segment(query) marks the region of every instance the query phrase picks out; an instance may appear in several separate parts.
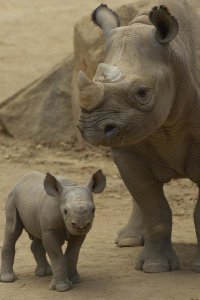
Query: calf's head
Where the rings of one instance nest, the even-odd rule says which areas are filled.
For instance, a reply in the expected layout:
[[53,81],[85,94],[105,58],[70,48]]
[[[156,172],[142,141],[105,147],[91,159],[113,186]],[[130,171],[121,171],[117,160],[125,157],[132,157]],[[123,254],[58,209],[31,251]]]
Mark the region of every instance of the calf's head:
[[74,235],[79,235],[86,234],[90,229],[92,225],[93,220],[95,211],[95,205],[93,199],[93,193],[101,193],[104,189],[106,185],[106,178],[100,169],[99,171],[93,174],[88,184],[84,186],[80,186],[75,184],[64,185],[57,179],[52,175],[48,173],[47,174],[44,181],[44,187],[48,195],[55,197],[60,200],[60,211],[66,227],[69,232]]
[[146,138],[158,129],[167,119],[171,110],[175,93],[175,77],[174,70],[171,59],[172,50],[170,44],[174,39],[178,32],[178,24],[176,20],[164,6],[154,7],[149,14],[149,21],[142,21],[141,17],[137,17],[127,26],[119,27],[119,17],[105,5],[101,5],[92,13],[92,18],[95,23],[102,28],[106,38],[105,51],[105,61],[99,64],[95,75],[92,81],[80,70],[78,81],[80,96],[81,114],[78,126],[83,137],[89,142],[95,145],[100,145],[118,147],[126,145],[134,144]]

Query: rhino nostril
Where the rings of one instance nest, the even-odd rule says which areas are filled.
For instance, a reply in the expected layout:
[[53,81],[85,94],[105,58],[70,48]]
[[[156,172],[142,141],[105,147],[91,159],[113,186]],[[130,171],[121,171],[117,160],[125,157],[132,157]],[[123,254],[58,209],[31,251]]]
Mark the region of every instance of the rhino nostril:
[[114,135],[118,132],[118,128],[116,126],[112,125],[106,125],[104,129],[104,133],[105,137],[109,137],[108,138],[113,136]]
[[77,228],[77,226],[75,222],[71,222],[72,227]]

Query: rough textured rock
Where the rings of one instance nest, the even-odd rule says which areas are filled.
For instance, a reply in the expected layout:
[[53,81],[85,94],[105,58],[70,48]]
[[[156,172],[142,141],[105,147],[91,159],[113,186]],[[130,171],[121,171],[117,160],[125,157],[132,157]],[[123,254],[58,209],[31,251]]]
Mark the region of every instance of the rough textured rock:
[[39,143],[40,142],[44,142],[48,144],[55,144],[62,141],[67,142],[72,139],[75,134],[71,111],[71,82],[74,63],[75,62],[72,56],[57,65],[46,74],[10,98],[0,104],[0,115],[9,132],[16,138],[28,139],[32,139]]

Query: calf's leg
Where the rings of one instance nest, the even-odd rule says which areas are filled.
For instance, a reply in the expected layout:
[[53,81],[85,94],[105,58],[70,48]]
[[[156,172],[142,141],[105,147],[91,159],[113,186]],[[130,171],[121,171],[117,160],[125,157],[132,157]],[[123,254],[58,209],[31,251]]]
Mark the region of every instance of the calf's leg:
[[3,282],[11,282],[15,280],[17,278],[13,270],[13,266],[15,253],[15,244],[17,240],[21,234],[23,229],[23,225],[21,221],[15,206],[13,202],[13,197],[14,197],[11,192],[8,198],[7,204],[6,207],[6,219],[5,232],[3,245],[1,253],[1,270],[0,281]]
[[43,232],[42,237],[43,244],[46,251],[50,259],[53,276],[53,278],[50,285],[50,289],[54,289],[58,291],[65,291],[69,290],[72,286],[72,284],[68,277],[66,259],[63,253],[61,248],[62,244],[59,239],[59,234],[56,232],[53,231],[49,231]]
[[86,236],[84,235],[70,235],[68,241],[67,249],[66,250],[65,254],[67,266],[67,270],[68,276],[71,282],[74,283],[78,283],[80,282],[80,278],[78,273],[77,270],[77,266],[78,258],[81,246]]
[[38,276],[43,276],[52,275],[52,272],[51,267],[48,262],[46,257],[46,253],[43,246],[42,241],[39,239],[34,238],[31,244],[31,250],[36,261],[37,265],[35,270],[35,274]]

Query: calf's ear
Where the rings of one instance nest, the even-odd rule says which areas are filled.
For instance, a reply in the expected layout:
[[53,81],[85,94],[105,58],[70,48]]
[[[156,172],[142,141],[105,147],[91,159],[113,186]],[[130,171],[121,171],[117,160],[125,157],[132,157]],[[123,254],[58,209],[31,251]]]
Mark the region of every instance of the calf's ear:
[[163,5],[160,5],[162,6],[152,8],[152,9],[149,14],[149,18],[151,22],[155,27],[155,37],[157,41],[161,44],[168,44],[175,38],[178,33],[179,28],[178,23],[175,17],[171,15],[167,8]]
[[44,181],[44,188],[48,195],[54,197],[58,197],[60,194],[62,190],[62,185],[54,176],[49,173],[47,173],[45,178]]
[[120,26],[120,22],[119,17],[117,14],[117,13],[110,9],[108,7],[106,4],[102,4],[96,8],[93,12],[91,16],[92,21],[103,30],[105,37],[107,37],[112,29],[113,29]]
[[103,192],[104,188],[105,190],[106,184],[106,178],[102,171],[100,170],[97,171],[97,172],[92,175],[92,177],[87,186],[91,191],[91,192],[95,193],[99,193]]

